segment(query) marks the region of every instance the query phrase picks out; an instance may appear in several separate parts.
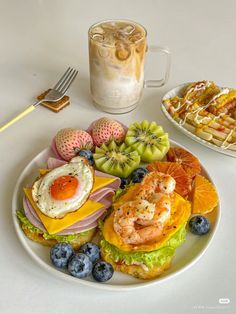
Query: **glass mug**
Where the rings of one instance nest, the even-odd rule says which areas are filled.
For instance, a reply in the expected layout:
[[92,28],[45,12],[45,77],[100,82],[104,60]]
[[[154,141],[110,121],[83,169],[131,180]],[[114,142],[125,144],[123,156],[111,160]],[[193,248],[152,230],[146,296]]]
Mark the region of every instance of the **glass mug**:
[[89,53],[90,75],[90,84],[91,94],[96,107],[103,111],[111,113],[125,113],[134,109],[139,101],[142,94],[143,87],[159,87],[164,85],[168,79],[170,68],[170,52],[168,48],[157,46],[149,46],[148,50],[152,52],[161,52],[167,55],[167,59],[164,78],[160,80],[144,80],[144,69],[145,57],[147,49],[147,33],[146,29],[138,23],[126,20],[107,20],[95,24],[91,26],[88,32],[89,38]]

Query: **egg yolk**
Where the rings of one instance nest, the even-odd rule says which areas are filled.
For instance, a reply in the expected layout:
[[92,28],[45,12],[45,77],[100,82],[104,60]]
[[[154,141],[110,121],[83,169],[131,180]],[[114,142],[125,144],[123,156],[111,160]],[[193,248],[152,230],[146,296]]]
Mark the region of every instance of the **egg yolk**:
[[52,184],[50,188],[50,192],[52,197],[57,200],[64,200],[68,199],[73,196],[76,192],[77,188],[79,184],[78,180],[75,177],[67,175],[68,176],[62,176],[57,178]]

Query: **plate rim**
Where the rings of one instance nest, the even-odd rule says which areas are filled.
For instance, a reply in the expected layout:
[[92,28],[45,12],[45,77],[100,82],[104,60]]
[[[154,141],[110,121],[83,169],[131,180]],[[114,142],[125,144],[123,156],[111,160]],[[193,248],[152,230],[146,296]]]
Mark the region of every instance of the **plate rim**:
[[183,83],[173,88],[166,93],[165,94],[162,98],[161,105],[161,110],[165,117],[178,129],[187,136],[193,140],[206,147],[217,152],[231,157],[236,158],[236,152],[225,149],[225,150],[212,143],[202,139],[188,130],[183,126],[173,119],[173,117],[169,114],[167,110],[163,104],[163,101],[168,98],[169,98],[168,94],[173,93],[175,93],[176,96],[180,90],[185,87],[194,82],[189,82],[187,83]]
[[[105,290],[116,291],[124,291],[133,290],[160,284],[165,281],[169,280],[177,276],[186,271],[199,261],[209,247],[218,229],[221,218],[221,203],[219,194],[219,202],[217,208],[218,212],[214,226],[211,230],[211,234],[208,239],[203,250],[201,250],[193,260],[185,266],[171,274],[171,273],[164,277],[163,278],[159,277],[150,281],[145,281],[128,285],[115,285],[107,283],[101,283],[79,279],[57,270],[43,261],[27,244],[27,238],[24,233],[20,227],[19,222],[16,215],[17,205],[17,197],[20,187],[22,181],[28,169],[35,158],[39,158],[47,152],[49,153],[51,149],[47,147],[34,156],[23,169],[20,174],[15,185],[12,198],[12,217],[15,231],[21,244],[32,259],[34,261],[40,266],[48,272],[63,280],[72,282],[76,284],[80,283],[89,287]],[[175,145],[189,151],[186,147],[182,145],[175,141],[170,139],[170,144]],[[202,163],[200,162],[202,168],[211,182],[215,184],[212,179],[208,172]]]

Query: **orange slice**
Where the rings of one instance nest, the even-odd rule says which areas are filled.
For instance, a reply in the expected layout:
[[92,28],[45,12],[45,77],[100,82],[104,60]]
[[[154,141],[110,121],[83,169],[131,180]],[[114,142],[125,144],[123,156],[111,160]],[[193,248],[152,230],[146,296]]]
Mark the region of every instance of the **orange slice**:
[[210,212],[217,206],[218,202],[218,196],[215,188],[213,184],[210,182],[204,177],[200,175],[197,175],[194,182],[193,196],[192,205],[192,213],[195,214],[205,214]]
[[189,193],[191,188],[191,179],[187,174],[179,163],[171,162],[153,162],[146,167],[150,171],[158,171],[167,174],[171,175],[175,180],[176,182],[176,186],[175,191],[179,194],[184,197],[188,196]]
[[167,155],[167,160],[173,162],[175,162],[179,163],[191,178],[196,176],[196,175],[200,173],[201,169],[200,163],[198,159],[192,154],[184,149],[181,148],[171,147],[168,152]]

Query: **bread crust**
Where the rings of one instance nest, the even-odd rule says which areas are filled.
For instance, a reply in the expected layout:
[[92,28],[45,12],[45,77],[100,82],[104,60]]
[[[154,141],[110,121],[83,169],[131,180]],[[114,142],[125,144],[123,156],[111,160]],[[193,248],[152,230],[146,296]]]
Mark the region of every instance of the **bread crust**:
[[[52,246],[57,243],[58,243],[58,241],[54,239],[51,239],[47,240],[44,238],[42,232],[41,234],[34,232],[31,231],[25,224],[21,225],[22,229],[27,237],[31,240],[45,246]],[[86,233],[86,234],[80,236],[79,239],[68,241],[68,243],[72,245],[72,246],[75,250],[80,248],[80,246],[87,242],[90,242],[94,236],[97,231],[95,227],[94,229],[88,230]]]
[[136,264],[131,265],[127,265],[124,263],[118,263],[113,260],[111,256],[111,255],[106,252],[101,248],[101,253],[102,259],[111,264],[116,271],[120,271],[122,272],[130,275],[137,278],[142,279],[148,280],[153,279],[157,277],[163,273],[164,271],[170,267],[171,261],[169,261],[160,267],[154,267],[146,269],[146,266],[145,268],[140,265],[134,265]]

